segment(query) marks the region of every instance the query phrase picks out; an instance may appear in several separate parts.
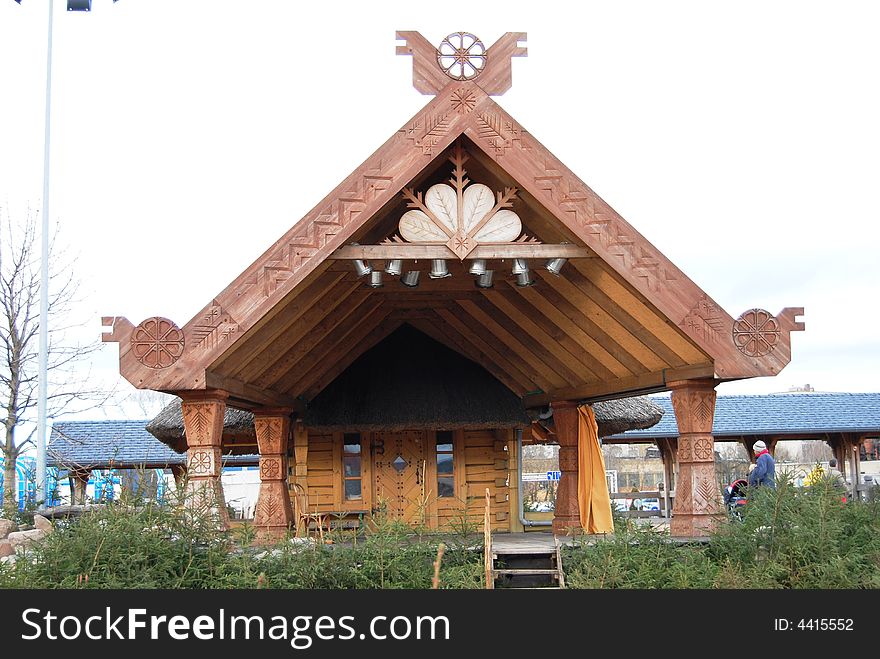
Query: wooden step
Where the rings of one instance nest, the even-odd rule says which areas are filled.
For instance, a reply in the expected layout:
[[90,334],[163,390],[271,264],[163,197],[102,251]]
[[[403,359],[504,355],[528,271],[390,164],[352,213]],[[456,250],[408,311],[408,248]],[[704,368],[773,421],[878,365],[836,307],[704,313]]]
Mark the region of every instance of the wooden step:
[[505,568],[503,569],[494,569],[493,571],[495,575],[505,574],[506,575],[551,575],[558,578],[558,570],[556,569],[519,568]]

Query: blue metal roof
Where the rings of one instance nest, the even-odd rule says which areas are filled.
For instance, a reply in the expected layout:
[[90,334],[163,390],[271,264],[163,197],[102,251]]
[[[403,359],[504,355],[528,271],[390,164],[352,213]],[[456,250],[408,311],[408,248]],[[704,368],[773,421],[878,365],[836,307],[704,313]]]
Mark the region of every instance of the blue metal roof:
[[[713,435],[717,437],[750,435],[835,433],[844,432],[880,432],[880,393],[799,393],[759,395],[721,395],[717,396],[713,430]],[[665,410],[663,417],[659,423],[649,429],[628,431],[612,438],[647,438],[678,437],[678,431],[669,395],[650,397]]]
[[[99,468],[112,466],[120,468],[143,466],[166,466],[186,464],[186,455],[174,451],[145,430],[148,420],[102,420],[98,421],[80,421],[58,422],[53,424],[48,448],[47,465],[67,467],[76,466]],[[224,456],[223,464],[256,464],[260,456],[254,455]]]

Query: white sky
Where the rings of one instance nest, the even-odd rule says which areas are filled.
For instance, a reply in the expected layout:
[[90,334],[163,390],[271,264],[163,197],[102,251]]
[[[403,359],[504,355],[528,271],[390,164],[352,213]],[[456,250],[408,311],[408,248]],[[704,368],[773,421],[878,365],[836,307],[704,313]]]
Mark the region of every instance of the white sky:
[[[552,2],[483,1],[439,6],[430,2],[301,2],[258,0],[94,0],[92,14],[64,12],[65,0],[55,1],[51,212],[78,260],[90,333],[100,335],[100,315],[126,315],[134,324],[151,315],[164,315],[182,325],[428,101],[411,87],[411,58],[395,56],[395,30],[417,29],[435,44],[453,30],[473,31],[488,47],[504,31],[528,31],[529,57],[514,59],[514,87],[498,101],[535,136],[734,316],[755,305],[777,313],[783,306],[805,306],[807,332],[793,334],[793,360],[780,376],[722,385],[719,393],[776,392],[807,383],[826,391],[878,391],[880,367],[877,248],[880,237],[880,86],[880,5],[874,2]],[[27,205],[40,207],[47,0],[0,0],[0,204],[19,212]],[[117,347],[109,343],[94,364],[97,373],[112,380],[117,372]]]

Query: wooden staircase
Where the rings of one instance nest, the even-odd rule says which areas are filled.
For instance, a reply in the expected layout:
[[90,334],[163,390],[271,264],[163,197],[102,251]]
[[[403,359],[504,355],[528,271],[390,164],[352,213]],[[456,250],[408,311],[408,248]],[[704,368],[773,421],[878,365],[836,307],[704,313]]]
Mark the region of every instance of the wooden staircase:
[[557,540],[552,547],[525,544],[521,546],[492,546],[492,575],[494,588],[560,589],[566,587],[563,574],[560,546]]

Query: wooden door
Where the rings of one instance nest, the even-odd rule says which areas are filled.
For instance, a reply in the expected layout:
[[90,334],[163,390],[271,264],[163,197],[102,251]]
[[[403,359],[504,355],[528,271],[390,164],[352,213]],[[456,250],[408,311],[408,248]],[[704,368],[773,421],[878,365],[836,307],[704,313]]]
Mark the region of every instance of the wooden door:
[[422,431],[375,433],[371,444],[373,457],[373,479],[374,483],[373,502],[374,508],[384,508],[389,516],[411,524],[427,523],[431,520],[426,483],[427,461],[430,455],[427,449],[427,435]]

